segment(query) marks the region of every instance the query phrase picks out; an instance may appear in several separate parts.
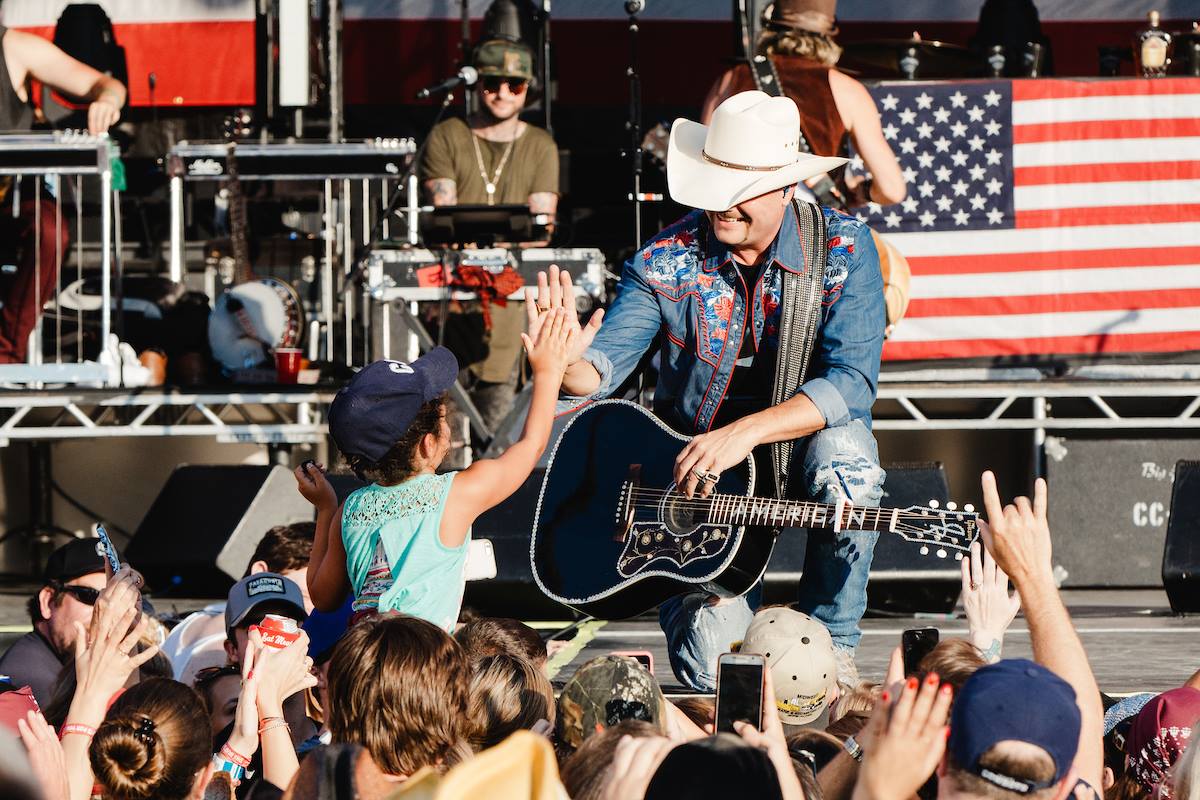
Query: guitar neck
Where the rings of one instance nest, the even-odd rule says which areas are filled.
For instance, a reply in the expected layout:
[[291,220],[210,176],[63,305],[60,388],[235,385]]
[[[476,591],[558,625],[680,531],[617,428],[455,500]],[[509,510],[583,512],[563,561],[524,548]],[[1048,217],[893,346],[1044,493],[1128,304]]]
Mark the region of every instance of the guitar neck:
[[241,187],[236,155],[236,143],[227,143],[226,169],[227,173],[228,205],[230,237],[233,257],[235,263],[234,284],[242,284],[252,279],[247,238],[247,229],[245,199]]
[[870,531],[885,531],[894,530],[901,512],[897,509],[877,507],[855,506],[847,502],[830,504],[808,501],[794,501],[732,495],[712,495],[710,501],[709,522],[774,527],[798,527],[814,529],[829,528],[839,530]]

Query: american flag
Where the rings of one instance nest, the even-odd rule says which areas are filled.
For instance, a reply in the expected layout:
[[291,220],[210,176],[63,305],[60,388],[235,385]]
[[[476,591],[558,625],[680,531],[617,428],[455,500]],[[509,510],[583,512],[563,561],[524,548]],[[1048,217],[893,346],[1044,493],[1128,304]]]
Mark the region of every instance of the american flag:
[[[1034,80],[880,84],[870,89],[880,110],[884,134],[898,158],[908,184],[908,197],[901,205],[861,207],[856,213],[908,258],[913,274],[909,311],[885,346],[884,360],[1010,357],[1200,351],[1200,79],[1098,81]],[[855,156],[849,169],[862,171],[862,161]]]

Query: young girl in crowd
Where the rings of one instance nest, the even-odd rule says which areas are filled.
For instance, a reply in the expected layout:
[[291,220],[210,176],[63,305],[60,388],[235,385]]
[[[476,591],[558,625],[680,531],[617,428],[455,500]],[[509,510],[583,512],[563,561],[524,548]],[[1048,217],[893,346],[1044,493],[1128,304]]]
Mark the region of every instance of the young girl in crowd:
[[301,494],[317,508],[317,529],[308,574],[309,593],[316,608],[328,612],[341,606],[349,590],[353,590],[355,621],[367,615],[400,612],[427,620],[449,632],[456,625],[465,586],[464,568],[472,523],[478,516],[505,500],[525,482],[547,445],[562,377],[580,328],[562,310],[546,312],[533,340],[521,334],[533,373],[533,395],[522,437],[497,458],[480,460],[461,472],[436,473],[452,444],[446,417],[446,392],[458,376],[458,362],[448,350],[439,346],[410,364],[396,361],[377,361],[362,369],[337,395],[329,411],[329,430],[340,452],[358,476],[373,483],[353,493],[340,508],[320,465],[302,465],[295,473]]

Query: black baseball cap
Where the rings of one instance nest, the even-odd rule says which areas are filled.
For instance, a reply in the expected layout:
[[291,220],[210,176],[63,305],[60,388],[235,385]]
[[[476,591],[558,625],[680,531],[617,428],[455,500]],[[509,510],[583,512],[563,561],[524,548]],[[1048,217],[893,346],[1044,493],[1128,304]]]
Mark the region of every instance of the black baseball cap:
[[54,551],[47,560],[43,574],[43,584],[55,582],[67,582],[82,576],[105,571],[105,557],[103,545],[98,538],[82,538],[73,540]]
[[329,410],[329,431],[342,455],[363,457],[377,463],[404,435],[422,406],[443,394],[457,379],[459,367],[455,357],[447,348],[438,346],[411,363],[392,360],[375,361],[361,369],[336,395]]
[[303,623],[307,616],[300,587],[292,580],[278,573],[264,572],[252,574],[241,579],[230,589],[225,610],[226,633],[242,624],[254,610],[268,604],[277,611]]

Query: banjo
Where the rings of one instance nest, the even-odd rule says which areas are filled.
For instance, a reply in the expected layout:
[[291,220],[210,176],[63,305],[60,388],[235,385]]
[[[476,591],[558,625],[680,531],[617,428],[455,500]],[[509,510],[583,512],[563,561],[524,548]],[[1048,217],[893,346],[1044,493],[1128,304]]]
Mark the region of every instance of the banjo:
[[254,276],[250,263],[247,241],[245,201],[241,188],[236,159],[236,144],[231,142],[226,145],[228,152],[226,166],[228,177],[230,227],[232,256],[234,263],[234,284],[217,298],[208,320],[208,338],[214,359],[228,372],[255,367],[267,361],[276,348],[299,346],[304,334],[304,310],[299,296],[289,284],[275,278]]

